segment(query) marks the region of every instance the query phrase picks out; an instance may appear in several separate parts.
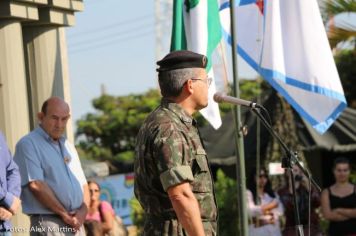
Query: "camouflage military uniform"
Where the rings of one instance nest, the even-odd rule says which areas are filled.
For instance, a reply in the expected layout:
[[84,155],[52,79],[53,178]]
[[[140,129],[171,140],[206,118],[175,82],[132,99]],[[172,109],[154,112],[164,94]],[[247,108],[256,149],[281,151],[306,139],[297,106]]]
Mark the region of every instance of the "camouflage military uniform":
[[213,182],[206,154],[204,149],[197,129],[195,120],[183,110],[180,106],[163,98],[161,104],[155,111],[150,114],[141,128],[137,138],[135,166],[135,194],[146,212],[146,220],[144,228],[144,235],[187,235],[178,221],[170,200],[166,191],[170,187],[186,181],[190,182],[194,194],[200,205],[201,216],[206,235],[216,235],[217,227],[217,209],[215,196],[213,186]]

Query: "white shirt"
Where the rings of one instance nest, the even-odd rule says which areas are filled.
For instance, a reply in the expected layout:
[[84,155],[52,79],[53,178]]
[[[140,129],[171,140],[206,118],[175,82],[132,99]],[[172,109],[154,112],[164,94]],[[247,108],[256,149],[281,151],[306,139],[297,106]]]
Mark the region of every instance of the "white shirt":
[[[251,191],[247,190],[247,194],[248,208],[249,217],[256,217],[260,219],[267,219],[273,217],[274,219],[274,224],[267,224],[260,227],[255,227],[254,223],[249,225],[249,234],[255,236],[281,236],[281,231],[279,222],[279,218],[284,212],[283,206],[279,199],[278,195],[276,194],[276,198],[273,198],[266,193],[260,196],[260,205],[255,204],[253,199],[253,195]],[[272,202],[273,201],[277,201],[278,205],[277,207],[271,210],[272,215],[263,215],[262,211],[261,206]]]

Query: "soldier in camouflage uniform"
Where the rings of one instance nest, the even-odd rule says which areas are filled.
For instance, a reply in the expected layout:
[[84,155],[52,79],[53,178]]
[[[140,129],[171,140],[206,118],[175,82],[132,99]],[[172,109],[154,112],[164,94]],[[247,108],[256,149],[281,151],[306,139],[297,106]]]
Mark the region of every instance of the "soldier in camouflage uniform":
[[135,165],[135,194],[145,211],[146,217],[143,235],[195,235],[217,235],[217,208],[213,185],[213,181],[207,157],[198,131],[196,122],[192,117],[193,113],[207,106],[208,102],[208,88],[211,82],[205,71],[207,60],[205,56],[188,51],[174,51],[157,63],[161,67],[157,70],[159,74],[159,84],[163,98],[159,107],[148,116],[141,128],[137,137]]

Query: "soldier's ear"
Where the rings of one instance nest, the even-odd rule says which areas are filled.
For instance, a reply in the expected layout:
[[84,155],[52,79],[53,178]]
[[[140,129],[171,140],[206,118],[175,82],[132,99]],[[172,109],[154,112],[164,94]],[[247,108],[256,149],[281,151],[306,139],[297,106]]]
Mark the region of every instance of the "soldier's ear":
[[184,85],[183,89],[185,89],[188,94],[193,94],[194,92],[193,85],[193,81],[190,79],[188,79]]

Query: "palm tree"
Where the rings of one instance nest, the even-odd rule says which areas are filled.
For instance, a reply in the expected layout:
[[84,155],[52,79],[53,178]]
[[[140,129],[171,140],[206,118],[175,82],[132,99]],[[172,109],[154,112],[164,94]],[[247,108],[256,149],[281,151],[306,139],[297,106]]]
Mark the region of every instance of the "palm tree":
[[335,48],[338,43],[343,42],[349,42],[352,46],[355,51],[356,45],[356,26],[346,21],[338,22],[337,26],[333,25],[333,20],[336,15],[343,13],[356,13],[356,0],[324,0],[324,5],[322,9],[324,13],[327,17],[327,21],[330,26],[328,30],[328,36],[331,47]]

